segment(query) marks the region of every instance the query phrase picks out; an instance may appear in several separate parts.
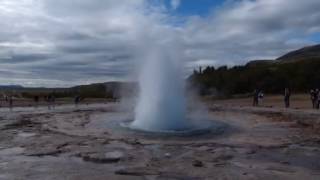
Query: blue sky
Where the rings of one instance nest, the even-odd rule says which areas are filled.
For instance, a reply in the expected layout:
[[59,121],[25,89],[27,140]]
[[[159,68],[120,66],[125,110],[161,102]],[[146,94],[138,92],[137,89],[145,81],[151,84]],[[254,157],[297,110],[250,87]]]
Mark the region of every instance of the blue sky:
[[320,33],[315,33],[309,36],[309,38],[310,40],[316,42],[316,43],[320,43]]
[[[180,6],[175,10],[173,12],[174,14],[182,16],[205,16],[209,14],[215,8],[222,5],[225,1],[226,0],[181,0],[180,2]],[[168,8],[170,8],[171,0],[165,0],[165,3]]]

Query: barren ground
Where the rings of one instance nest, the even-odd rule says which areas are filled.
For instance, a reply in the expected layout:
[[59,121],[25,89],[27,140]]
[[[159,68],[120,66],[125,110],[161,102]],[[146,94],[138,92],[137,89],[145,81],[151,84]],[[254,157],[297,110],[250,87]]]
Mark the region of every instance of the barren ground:
[[77,108],[71,105],[61,105],[52,110],[42,107],[35,109],[31,107],[16,108],[11,112],[5,108],[0,109],[0,179],[8,180],[15,179],[57,180],[66,179],[70,180],[141,179],[159,180],[166,179],[284,179],[320,179],[320,111],[307,109],[307,102],[305,97],[300,104],[296,99],[297,108],[285,109],[281,108],[281,97],[265,100],[277,105],[253,108],[249,106],[250,99],[245,100],[237,100],[217,101],[209,107],[210,119],[228,124],[223,134],[211,134],[189,137],[178,137],[152,136],[126,130],[116,125],[119,121],[132,118],[132,113],[127,113],[122,110],[117,103],[81,105]]

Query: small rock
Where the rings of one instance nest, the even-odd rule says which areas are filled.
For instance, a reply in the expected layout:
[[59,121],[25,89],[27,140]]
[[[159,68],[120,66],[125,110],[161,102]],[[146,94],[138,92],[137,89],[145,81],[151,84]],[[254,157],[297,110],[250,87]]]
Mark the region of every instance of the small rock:
[[226,165],[226,163],[215,163],[214,166],[217,167],[221,167]]
[[270,166],[265,168],[267,169],[266,170],[276,171],[280,172],[291,173],[295,173],[296,171],[294,169],[285,167]]
[[18,120],[13,122],[9,124],[5,124],[4,126],[5,127],[1,129],[4,130],[6,130],[19,128],[26,127],[33,127],[33,125],[39,124],[31,121],[32,120],[26,119],[20,119],[22,120]]
[[124,154],[122,152],[118,151],[115,151],[111,152],[105,153],[105,157],[111,159],[119,159],[119,160],[124,157]]
[[287,161],[280,161],[281,164],[284,164],[289,165],[291,163]]
[[161,172],[160,176],[157,177],[157,179],[166,180],[198,180],[203,179],[203,178],[191,176],[186,175],[185,173],[171,172]]
[[161,173],[155,170],[144,167],[138,167],[136,168],[128,168],[120,169],[116,171],[115,170],[115,174],[122,175],[137,176],[154,175],[158,175]]
[[81,155],[84,161],[88,161],[98,163],[114,163],[120,161],[124,156],[122,152],[118,151],[113,151],[115,152],[108,152],[104,154],[102,153],[97,153]]
[[296,144],[291,144],[293,145],[289,145],[289,149],[294,149],[295,150],[300,148],[300,145]]
[[282,150],[284,154],[289,154],[290,152],[288,148],[285,148]]
[[195,167],[203,167],[204,166],[203,162],[199,160],[194,160],[196,161],[193,161],[192,165]]
[[200,151],[208,151],[212,149],[213,148],[211,148],[207,146],[201,146],[197,149]]
[[165,157],[168,158],[172,157],[171,156],[171,154],[169,153],[165,153]]
[[233,155],[226,154],[223,154],[215,156],[213,160],[214,162],[225,161],[231,160],[233,157]]
[[128,144],[135,145],[141,145],[141,142],[137,139],[127,139],[129,140],[125,140]]
[[13,155],[17,155],[23,153],[25,149],[21,147],[14,147],[10,148],[0,149],[0,156]]
[[255,150],[251,149],[247,151],[246,154],[255,154],[257,152]]
[[27,138],[32,137],[36,135],[36,133],[35,133],[21,132],[17,135],[23,138]]
[[40,156],[38,157],[45,156],[54,156],[59,154],[63,152],[62,151],[58,149],[56,149],[52,147],[47,147],[49,148],[45,148],[34,150],[27,150],[24,154],[24,155],[29,156]]

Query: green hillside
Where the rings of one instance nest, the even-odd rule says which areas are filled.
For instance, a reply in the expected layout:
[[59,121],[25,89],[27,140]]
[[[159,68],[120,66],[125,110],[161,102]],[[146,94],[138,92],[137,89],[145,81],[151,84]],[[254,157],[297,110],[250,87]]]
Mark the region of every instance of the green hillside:
[[217,93],[225,95],[240,94],[250,93],[256,88],[257,88],[269,93],[281,93],[286,86],[297,92],[308,92],[310,88],[320,87],[320,45],[316,46],[310,47],[291,52],[273,61],[267,60],[250,62],[243,66],[237,66],[229,68],[224,66],[218,68],[212,67],[207,67],[203,70],[194,71],[194,72],[189,78],[193,86],[197,87],[202,95],[212,95],[212,93]]
[[301,49],[290,52],[278,58],[277,60],[281,62],[288,62],[297,61],[313,59],[320,59],[320,45],[313,45],[315,46],[310,46],[302,48]]

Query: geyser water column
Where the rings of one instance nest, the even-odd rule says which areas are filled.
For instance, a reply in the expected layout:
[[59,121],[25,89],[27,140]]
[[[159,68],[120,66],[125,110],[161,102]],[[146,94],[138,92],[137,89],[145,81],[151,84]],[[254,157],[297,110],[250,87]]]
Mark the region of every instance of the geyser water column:
[[182,75],[182,68],[183,64],[181,64],[174,50],[175,48],[170,48],[170,46],[163,44],[159,44],[150,48],[149,46],[144,54],[144,59],[139,81],[140,93],[135,112],[135,120],[131,123],[130,127],[135,129],[154,132],[173,131],[183,131],[191,128],[186,117],[186,106],[184,92],[184,81]]
[[137,56],[141,58],[141,69],[139,79],[139,96],[136,107],[134,120],[130,122],[126,121],[119,124],[123,127],[141,131],[150,132],[157,134],[174,135],[176,136],[195,135],[207,133],[221,133],[225,126],[217,122],[210,121],[205,112],[200,115],[194,116],[194,112],[187,112],[185,92],[185,80],[183,74],[184,63],[178,58],[182,57],[178,39],[165,37],[163,41],[159,40],[159,39],[152,41],[152,38],[148,38],[148,33],[146,33],[147,39],[142,45],[138,46],[139,52]]

